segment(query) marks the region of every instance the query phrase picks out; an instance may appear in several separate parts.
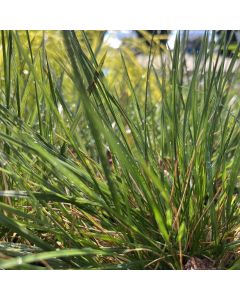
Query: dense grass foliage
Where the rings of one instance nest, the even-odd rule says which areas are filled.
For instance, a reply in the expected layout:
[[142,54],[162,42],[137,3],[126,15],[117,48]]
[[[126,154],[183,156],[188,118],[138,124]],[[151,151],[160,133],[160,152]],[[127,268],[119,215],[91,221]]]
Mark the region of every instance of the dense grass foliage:
[[[137,46],[126,40],[120,50],[107,49],[101,33],[64,31],[57,34],[56,45],[53,37],[50,48],[44,36],[35,38],[35,33],[3,31],[1,35],[1,48],[2,54],[0,94],[0,145],[1,165],[0,238],[2,242],[8,242],[8,250],[1,251],[0,268],[41,269],[183,269],[190,258],[206,259],[213,266],[220,269],[239,268],[239,222],[240,218],[239,193],[240,139],[237,79],[238,47],[231,58],[227,57],[228,42],[224,33],[217,47],[214,34],[204,36],[200,50],[193,58],[193,70],[188,70],[185,58],[187,35],[177,37],[173,53],[164,49],[151,38],[146,67],[141,66],[134,55]],[[18,242],[35,251],[29,252],[11,252],[10,242]],[[155,66],[155,60],[159,60],[160,68]]]

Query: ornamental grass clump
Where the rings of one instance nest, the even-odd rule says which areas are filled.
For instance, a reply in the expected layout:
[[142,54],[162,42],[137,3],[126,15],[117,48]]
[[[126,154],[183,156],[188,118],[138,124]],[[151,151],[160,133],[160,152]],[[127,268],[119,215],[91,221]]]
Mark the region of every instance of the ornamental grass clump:
[[[1,184],[0,219],[1,249],[0,268],[5,269],[179,269],[197,268],[239,269],[239,222],[240,218],[239,195],[240,141],[238,91],[237,85],[239,45],[231,58],[227,57],[229,42],[223,33],[217,46],[214,33],[205,32],[199,52],[193,56],[194,67],[190,72],[187,68],[185,52],[187,42],[187,32],[177,36],[173,52],[161,49],[152,37],[149,49],[147,68],[138,65],[139,81],[132,81],[134,70],[131,59],[122,47],[113,53],[117,63],[108,64],[108,69],[118,66],[121,76],[116,78],[116,85],[104,70],[108,55],[102,38],[94,49],[88,32],[65,31],[57,33],[58,53],[53,41],[50,49],[44,36],[36,41],[30,32],[2,32],[1,44],[2,58],[1,71],[0,124]],[[21,245],[27,247],[27,251],[18,251]],[[155,60],[160,60],[160,66],[156,67]]]

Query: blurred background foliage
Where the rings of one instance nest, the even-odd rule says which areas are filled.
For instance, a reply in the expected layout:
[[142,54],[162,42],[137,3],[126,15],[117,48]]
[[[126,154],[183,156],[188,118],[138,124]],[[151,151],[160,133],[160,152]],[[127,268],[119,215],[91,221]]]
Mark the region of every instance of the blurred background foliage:
[[[158,107],[162,99],[163,85],[166,90],[171,89],[170,84],[161,82],[162,78],[165,78],[164,74],[169,73],[169,64],[164,62],[171,59],[171,51],[166,51],[168,48],[167,40],[171,45],[171,37],[175,35],[169,31],[143,31],[145,30],[123,32],[119,32],[97,31],[77,31],[76,33],[84,52],[93,63],[93,59],[88,48],[88,42],[89,42],[100,67],[96,76],[104,75],[108,88],[121,103],[125,106],[131,106],[129,99],[132,93],[131,88],[133,89],[138,100],[143,103],[146,97],[146,92],[150,102]],[[1,46],[3,55],[0,56],[0,92],[2,97],[7,102],[9,107],[11,107],[10,102],[12,102],[12,107],[16,108],[17,104],[15,100],[18,90],[23,91],[21,96],[22,102],[21,107],[25,110],[21,112],[29,121],[30,125],[33,124],[39,109],[34,104],[35,98],[39,98],[42,106],[45,102],[40,99],[45,97],[40,87],[35,83],[34,78],[39,78],[50,94],[51,92],[48,86],[48,66],[51,71],[52,80],[56,83],[59,95],[68,106],[69,111],[74,113],[78,110],[79,98],[76,86],[69,75],[71,71],[69,59],[66,54],[62,35],[60,31],[21,31],[15,32],[29,60],[34,61],[35,75],[29,68],[25,58],[16,43],[12,41],[11,32],[4,31],[1,36]],[[46,108],[43,122],[49,127],[50,114]],[[190,50],[192,58],[192,51],[198,49],[195,43],[189,43],[186,52]],[[234,38],[232,43],[228,46],[234,50]],[[154,72],[147,72],[151,64]],[[4,52],[6,57],[13,61],[4,60]],[[237,83],[238,77],[237,72],[234,79]],[[231,89],[232,97],[235,93],[235,89]],[[228,38],[231,38],[231,34],[228,34]],[[132,87],[128,86],[131,81]],[[195,39],[199,41],[200,37]],[[221,31],[216,34],[220,35]],[[197,35],[197,31],[193,34]],[[48,119],[45,115],[49,115]]]
[[[114,94],[121,98],[122,103],[125,103],[131,93],[126,78],[126,69],[137,97],[140,101],[145,99],[147,70],[149,64],[153,63],[155,71],[150,73],[148,95],[152,101],[156,103],[161,101],[161,94],[160,90],[157,86],[162,83],[156,81],[156,75],[169,71],[159,67],[161,64],[162,59],[170,59],[169,55],[167,42],[174,34],[166,30],[147,30],[130,31],[119,39],[111,36],[111,32],[95,30],[96,31],[77,31],[76,33],[83,49],[91,60],[86,44],[85,33],[89,41],[95,56],[107,81],[108,87]],[[73,110],[76,102],[75,96],[74,86],[68,76],[64,73],[69,71],[69,62],[64,50],[64,45],[61,33],[60,31],[18,31],[19,38],[23,47],[27,50],[31,43],[32,58],[29,51],[29,58],[34,60],[37,71],[43,69],[38,73],[43,75],[44,71],[43,66],[47,69],[46,55],[51,67],[54,71],[53,76],[58,79],[59,84],[63,86],[64,96],[67,100],[67,102],[73,105]],[[25,84],[20,80],[31,80],[30,73],[22,58],[22,67],[19,71],[19,85]],[[0,88],[2,91],[4,84],[4,74],[3,57],[1,54],[0,59]],[[192,44],[190,43],[187,51],[197,48],[201,38],[197,38]],[[236,37],[232,37],[232,42],[229,46],[230,52],[236,48]],[[27,93],[35,93],[35,89],[34,85],[27,85],[28,89]],[[8,38],[4,36],[6,48],[8,48]],[[154,63],[150,60],[155,56]],[[232,33],[229,30],[228,39]],[[11,51],[17,51],[16,47]],[[218,31],[218,36],[222,33]],[[17,78],[12,78],[13,82]],[[125,70],[124,64],[127,65]],[[21,71],[24,76],[21,76]],[[21,55],[19,59],[21,62]],[[17,58],[13,55],[14,59]]]
[[[157,55],[160,61],[159,49],[164,50],[166,47],[165,42],[168,36],[167,34],[159,34],[155,35],[152,41],[152,34],[146,31],[139,31],[137,36],[123,37],[119,47],[112,46],[106,31],[99,31],[87,31],[85,32],[93,50],[98,62],[102,64],[102,70],[106,78],[109,87],[115,94],[120,95],[123,104],[130,95],[129,87],[126,81],[126,72],[123,65],[121,54],[124,59],[130,79],[139,99],[143,101],[145,96],[145,84],[147,73],[147,69],[149,57],[149,50],[151,45],[151,54]],[[69,63],[65,53],[63,39],[60,31],[28,31],[18,31],[19,38],[23,47],[27,51],[29,48],[29,40],[31,45],[32,57],[28,54],[29,58],[33,59],[37,71],[41,69],[43,64],[47,69],[46,55],[54,71],[54,75],[64,87],[64,95],[73,106],[76,102],[73,96],[76,93],[73,91],[74,87],[69,79],[62,70],[62,65],[68,71],[67,67]],[[25,83],[21,80],[31,80],[30,71],[24,61],[23,58],[18,78],[20,86]],[[160,101],[161,96],[158,88],[154,88],[156,85],[155,75],[151,73],[150,87],[151,95],[154,101]],[[4,74],[3,57],[1,54],[0,59],[0,77],[1,79],[0,88],[2,91],[4,84]],[[84,50],[86,50],[86,45],[84,42],[83,32],[77,31],[77,35]],[[27,85],[28,89],[27,94],[35,93],[34,85]],[[5,44],[9,51],[8,39],[5,32]],[[160,48],[158,45],[160,41],[164,41]],[[44,75],[44,69],[37,73]],[[17,51],[16,46],[10,51]],[[89,56],[89,51],[84,52]],[[18,79],[12,78],[13,82]],[[20,55],[18,60],[22,61]],[[21,73],[25,76],[20,77]],[[14,59],[17,58],[13,55]]]

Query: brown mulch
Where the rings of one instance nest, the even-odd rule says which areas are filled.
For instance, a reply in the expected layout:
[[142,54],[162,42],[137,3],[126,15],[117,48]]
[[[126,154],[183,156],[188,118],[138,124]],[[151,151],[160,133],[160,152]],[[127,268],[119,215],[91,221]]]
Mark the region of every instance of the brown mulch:
[[216,267],[214,266],[214,262],[206,258],[200,258],[202,259],[195,257],[190,257],[184,266],[184,269],[187,270],[216,270]]

